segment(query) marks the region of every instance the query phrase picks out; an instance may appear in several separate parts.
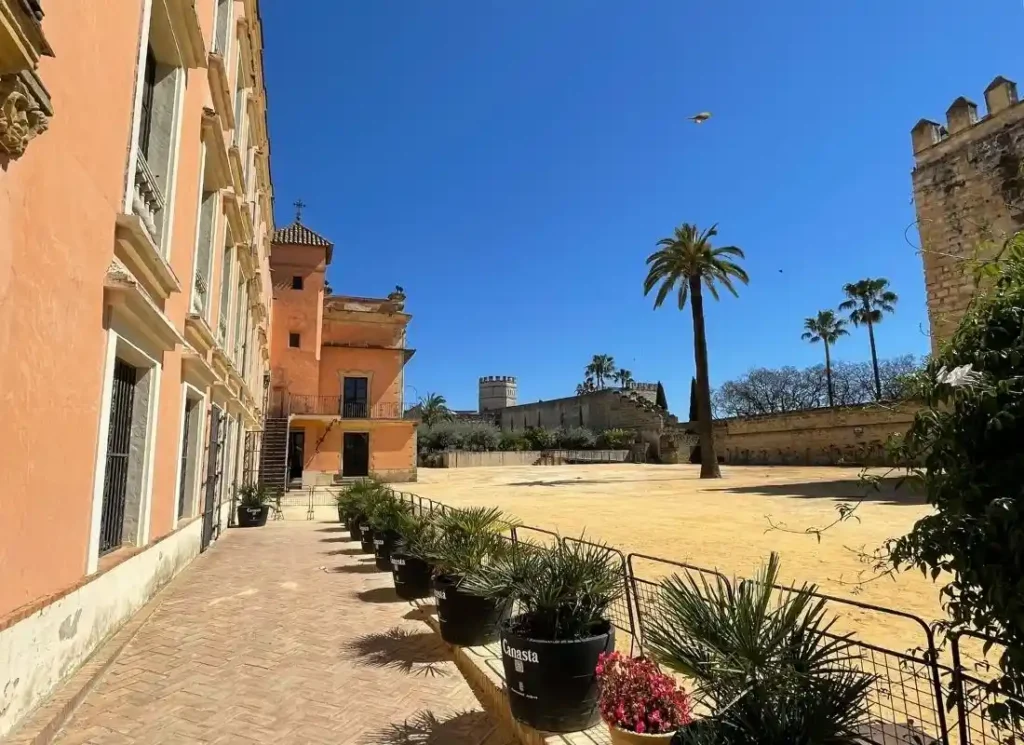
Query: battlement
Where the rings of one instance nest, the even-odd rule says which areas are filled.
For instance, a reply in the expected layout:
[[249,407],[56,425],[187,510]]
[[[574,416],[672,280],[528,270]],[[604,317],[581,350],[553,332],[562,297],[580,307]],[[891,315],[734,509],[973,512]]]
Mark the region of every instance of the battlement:
[[[938,145],[959,140],[968,140],[976,127],[992,120],[1006,111],[1016,107],[1020,104],[1016,82],[998,75],[989,85],[984,92],[987,111],[986,116],[979,118],[977,104],[963,96],[957,98],[946,111],[946,126],[928,119],[921,119],[911,131],[913,151],[918,160],[931,154],[930,150]],[[1019,107],[1015,118],[1024,118],[1024,107]]]
[[515,376],[484,376],[479,378],[479,383],[507,383],[516,384],[517,380]]
[[653,383],[635,382],[627,385],[625,389],[630,390],[653,392],[657,391],[658,383]]

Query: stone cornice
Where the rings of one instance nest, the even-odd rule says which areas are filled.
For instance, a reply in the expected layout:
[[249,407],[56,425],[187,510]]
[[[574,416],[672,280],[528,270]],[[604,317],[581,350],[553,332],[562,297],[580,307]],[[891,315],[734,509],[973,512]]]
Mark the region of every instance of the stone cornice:
[[24,154],[30,142],[48,128],[53,111],[49,95],[37,74],[31,70],[25,70],[14,74],[0,75],[0,154],[16,160]]
[[42,14],[41,10],[34,13],[25,12],[27,7],[21,0],[0,0],[0,75],[35,69],[41,56],[55,56],[43,32],[41,21]]
[[217,53],[211,52],[208,57],[208,80],[215,111],[220,115],[225,130],[232,130],[235,124],[229,80],[224,62],[223,56]]

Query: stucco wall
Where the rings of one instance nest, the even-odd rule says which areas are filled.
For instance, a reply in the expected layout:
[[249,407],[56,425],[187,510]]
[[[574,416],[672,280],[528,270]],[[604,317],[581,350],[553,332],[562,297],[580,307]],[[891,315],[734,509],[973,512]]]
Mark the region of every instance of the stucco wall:
[[906,433],[918,408],[911,405],[867,405],[832,409],[821,409],[768,416],[719,420],[714,424],[717,455],[727,463],[737,464],[794,465],[880,465],[885,463],[884,444],[892,433]]
[[[0,631],[0,728],[0,738],[4,737],[19,721],[82,663],[98,645],[115,632],[161,588],[190,563],[199,553],[202,519],[195,519],[187,526],[15,624]],[[221,524],[226,525],[230,502],[222,507]]]
[[401,374],[403,363],[402,352],[390,349],[356,349],[337,347],[323,347],[319,378],[319,394],[323,396],[342,396],[343,377],[347,376],[369,376],[369,402],[371,406],[380,405],[398,416],[402,413],[399,405],[402,399]]
[[[322,314],[326,261],[326,250],[321,247],[275,245],[271,275],[274,293],[271,344],[272,375],[274,388],[284,386],[294,393],[317,395],[319,384]],[[303,276],[303,290],[292,290],[291,284],[293,276]],[[289,347],[290,333],[300,333],[300,348]]]
[[305,440],[303,486],[333,484],[334,476],[342,471],[343,433],[348,432],[369,432],[370,466],[371,473],[387,480],[415,480],[416,462],[415,458],[416,446],[415,422],[409,421],[386,422],[342,421],[335,423],[318,447],[317,443],[327,430],[328,422],[311,422],[293,423],[293,430],[305,429]]

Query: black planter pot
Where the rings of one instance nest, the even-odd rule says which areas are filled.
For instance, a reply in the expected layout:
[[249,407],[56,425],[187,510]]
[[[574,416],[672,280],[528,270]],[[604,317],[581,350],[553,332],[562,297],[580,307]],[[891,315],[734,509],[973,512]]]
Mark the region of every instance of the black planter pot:
[[246,507],[241,505],[237,507],[237,513],[238,527],[261,527],[265,525],[267,521],[269,512],[269,505],[264,505],[260,507]]
[[374,552],[373,537],[373,531],[372,526],[367,523],[361,523],[359,526],[361,546],[362,553],[373,554]]
[[391,558],[391,552],[400,538],[400,535],[395,531],[374,531],[374,549],[375,563],[378,570],[383,571],[392,571]]
[[510,617],[512,604],[506,600],[501,602],[468,594],[458,589],[459,578],[449,575],[442,575],[435,578],[433,584],[441,637],[445,642],[460,646],[478,646],[498,640],[500,624]]
[[614,629],[608,624],[606,632],[584,639],[568,641],[547,641],[526,638],[512,631],[512,623],[507,621],[501,625],[501,641],[502,657],[511,711],[515,719],[538,730],[553,732],[573,732],[587,729],[598,724],[601,719],[598,707],[599,685],[595,672],[600,653],[614,651]]
[[391,553],[392,575],[396,593],[402,599],[411,600],[429,597],[432,593],[432,568],[427,562],[398,550]]
[[361,541],[361,531],[360,533],[361,522],[359,518],[354,518],[348,522],[349,533],[351,541]]

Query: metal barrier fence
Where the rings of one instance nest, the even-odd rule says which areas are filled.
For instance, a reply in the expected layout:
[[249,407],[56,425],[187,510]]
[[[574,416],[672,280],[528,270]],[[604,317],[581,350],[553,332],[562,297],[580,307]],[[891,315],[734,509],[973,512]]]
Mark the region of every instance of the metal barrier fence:
[[[984,678],[965,669],[960,639],[969,637],[983,642],[988,646],[1003,644],[999,639],[969,632],[951,636],[952,666],[941,663],[932,628],[920,617],[902,611],[797,588],[773,585],[773,589],[781,593],[804,593],[827,602],[830,608],[847,607],[895,618],[920,628],[922,644],[905,652],[862,641],[852,635],[829,634],[834,638],[849,638],[851,663],[875,679],[867,695],[865,719],[861,722],[859,736],[866,745],[1003,745],[1024,743],[1021,734],[994,725],[988,706],[1011,700]],[[646,554],[632,553],[626,555],[612,547],[575,538],[561,538],[556,532],[534,526],[515,525],[505,540],[542,547],[579,544],[605,548],[622,566],[623,593],[610,610],[610,620],[617,630],[629,635],[630,654],[642,654],[651,619],[664,612],[661,587],[666,576],[686,574],[698,581],[721,583],[726,592],[733,593],[733,582],[719,571]],[[394,495],[411,506],[418,515],[444,514],[454,509],[435,500],[392,489]],[[309,489],[310,520],[317,488]],[[753,580],[740,579],[739,592]],[[335,495],[340,489],[322,489]],[[1012,699],[1017,706],[1024,706],[1024,702]]]
[[[983,676],[994,666],[990,659],[992,647],[1004,654],[1007,648],[1002,641],[989,635],[964,630],[951,636],[952,669],[951,674],[951,694],[959,713],[957,732],[960,742],[972,745],[1001,745],[1024,742],[1024,736],[1020,732],[1014,733],[1004,725],[996,725],[992,717],[991,707],[1005,707],[1013,703],[1019,710],[1024,708],[1024,700],[1017,699],[998,689],[994,683],[992,676]],[[961,648],[964,639],[981,643],[980,659],[971,656],[969,652]],[[972,664],[973,673],[965,663],[969,660]]]

